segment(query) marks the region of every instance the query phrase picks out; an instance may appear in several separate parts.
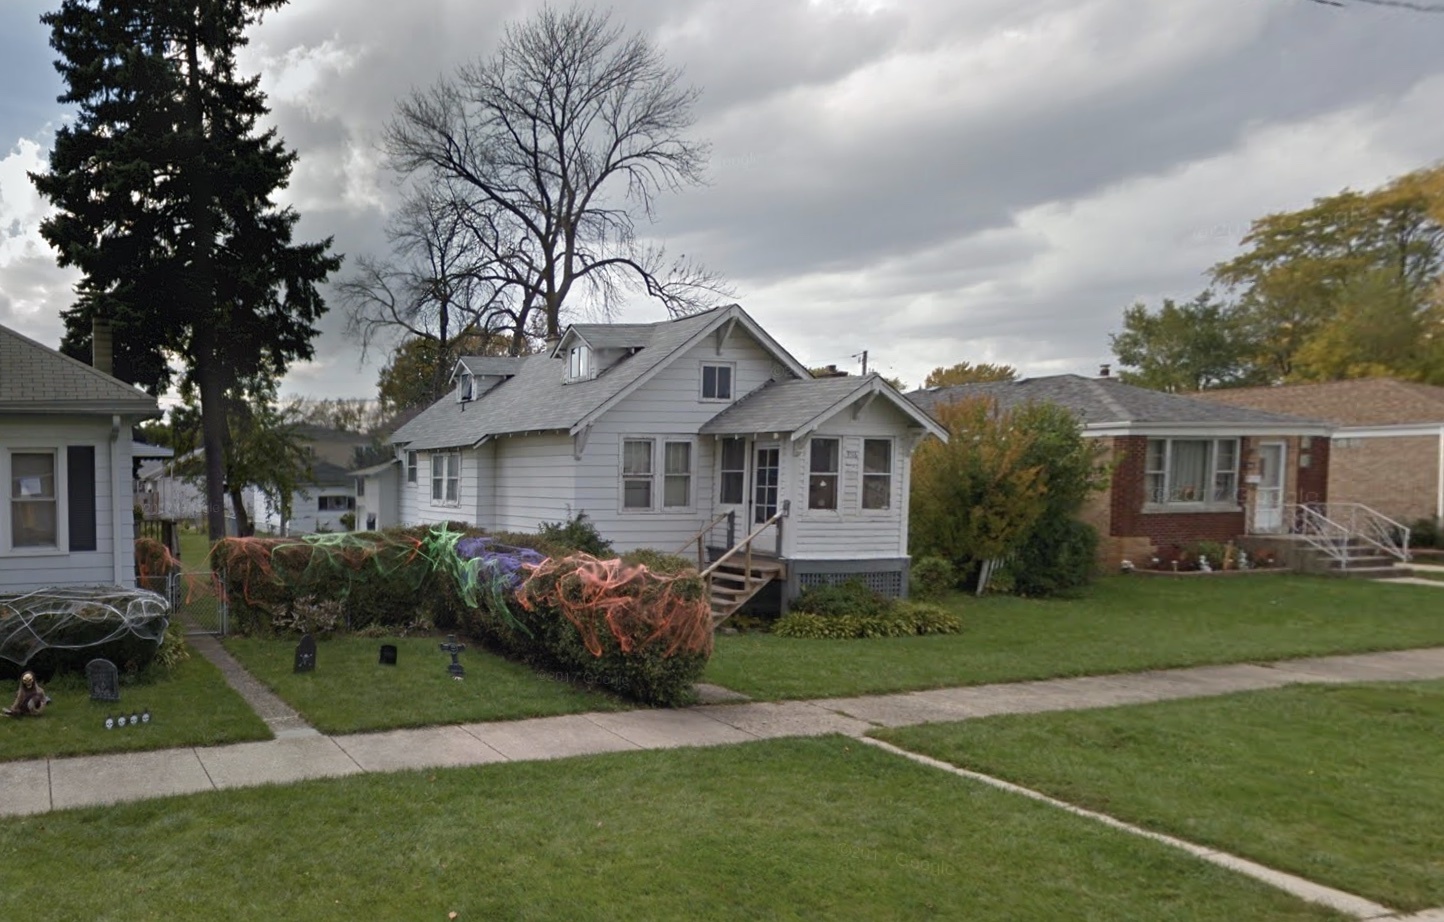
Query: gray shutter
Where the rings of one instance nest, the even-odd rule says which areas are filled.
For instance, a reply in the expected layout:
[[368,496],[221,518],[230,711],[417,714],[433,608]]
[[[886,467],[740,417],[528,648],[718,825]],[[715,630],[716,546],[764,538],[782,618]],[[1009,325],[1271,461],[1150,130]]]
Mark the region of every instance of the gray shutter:
[[67,451],[67,488],[69,535],[69,549],[72,552],[97,550],[97,524],[95,448],[91,446],[68,446]]

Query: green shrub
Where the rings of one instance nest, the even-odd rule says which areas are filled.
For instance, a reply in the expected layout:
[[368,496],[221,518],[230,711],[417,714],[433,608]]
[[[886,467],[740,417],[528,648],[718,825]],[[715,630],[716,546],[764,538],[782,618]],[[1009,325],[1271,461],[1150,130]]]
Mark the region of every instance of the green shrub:
[[[155,658],[169,624],[169,610],[159,603],[146,609],[131,605],[136,595],[127,590],[106,591],[99,588],[73,607],[69,605],[49,605],[43,593],[0,597],[0,625],[13,628],[0,631],[0,679],[15,679],[28,668],[44,679],[59,673],[83,671],[85,664],[95,658],[108,659],[129,675],[145,670]],[[18,624],[26,625],[21,629],[13,629]]]
[[604,558],[612,555],[612,544],[601,535],[584,511],[580,511],[574,516],[566,521],[553,523],[539,522],[538,535],[547,540],[571,549],[600,558]]
[[165,633],[151,665],[168,671],[173,669],[180,663],[190,658],[190,649],[185,639],[184,630],[177,621],[171,621],[168,625]]
[[694,561],[686,557],[650,548],[640,548],[621,555],[624,564],[646,566],[651,572],[661,575],[677,575],[697,570]]
[[1414,521],[1410,527],[1410,547],[1415,548],[1444,548],[1444,529],[1441,529],[1439,520],[1425,517]]
[[936,604],[916,601],[898,601],[895,606],[896,613],[911,626],[911,633],[922,635],[960,633],[963,628],[961,616]]
[[1035,532],[1008,564],[1007,570],[1011,573],[1014,591],[1021,595],[1035,597],[1048,596],[1087,586],[1095,575],[1098,538],[1096,528],[1067,517]]
[[830,617],[854,616],[859,617],[873,617],[885,612],[890,603],[888,599],[865,585],[861,580],[855,578],[841,582],[806,588],[792,604],[792,610]]
[[958,576],[951,562],[943,558],[935,556],[924,556],[912,562],[909,578],[910,596],[920,599],[934,599],[941,598],[956,588],[958,583]]

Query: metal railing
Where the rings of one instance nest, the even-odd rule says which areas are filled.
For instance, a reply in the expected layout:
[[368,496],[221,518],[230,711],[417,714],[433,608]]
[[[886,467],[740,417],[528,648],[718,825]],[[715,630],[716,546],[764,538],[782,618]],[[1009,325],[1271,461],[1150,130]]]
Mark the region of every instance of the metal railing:
[[1361,543],[1402,562],[1410,561],[1409,545],[1411,532],[1408,527],[1361,503],[1325,503],[1292,504],[1285,509],[1288,532],[1302,538],[1306,543],[1339,562],[1341,568],[1348,568],[1352,550]]

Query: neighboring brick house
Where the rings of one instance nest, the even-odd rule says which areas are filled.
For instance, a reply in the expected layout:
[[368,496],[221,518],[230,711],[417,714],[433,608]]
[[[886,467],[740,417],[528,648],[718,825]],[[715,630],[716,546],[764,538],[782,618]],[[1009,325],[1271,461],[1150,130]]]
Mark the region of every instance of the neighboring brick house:
[[1210,391],[1198,396],[1220,404],[1316,418],[1334,424],[1328,492],[1332,502],[1359,502],[1406,524],[1426,517],[1444,522],[1444,387],[1410,383],[1386,378],[1375,378],[1296,385]]
[[1228,541],[1245,534],[1283,531],[1287,504],[1327,500],[1331,428],[1327,423],[1246,408],[1227,406],[1127,385],[1115,379],[1062,375],[1007,382],[935,388],[910,393],[908,397],[925,409],[970,397],[987,396],[1006,409],[1036,402],[1054,403],[1074,411],[1081,419],[1083,435],[1105,444],[1113,472],[1109,488],[1089,501],[1081,517],[1099,530],[1099,563],[1112,568],[1125,559],[1140,561],[1163,549],[1200,540]]

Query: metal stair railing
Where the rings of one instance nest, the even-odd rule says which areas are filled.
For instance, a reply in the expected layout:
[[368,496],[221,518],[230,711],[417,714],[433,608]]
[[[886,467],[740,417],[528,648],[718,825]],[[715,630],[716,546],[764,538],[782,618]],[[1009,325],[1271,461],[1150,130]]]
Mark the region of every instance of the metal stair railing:
[[1361,503],[1308,503],[1286,506],[1289,533],[1300,537],[1310,546],[1338,562],[1340,569],[1348,569],[1352,550],[1356,542],[1363,543],[1402,562],[1410,561],[1409,544],[1411,533],[1409,528]]

